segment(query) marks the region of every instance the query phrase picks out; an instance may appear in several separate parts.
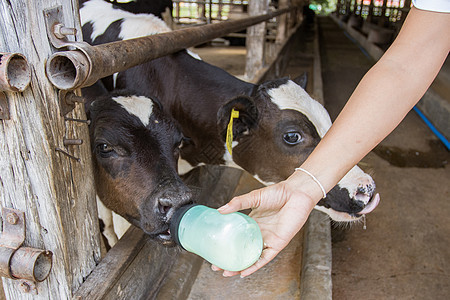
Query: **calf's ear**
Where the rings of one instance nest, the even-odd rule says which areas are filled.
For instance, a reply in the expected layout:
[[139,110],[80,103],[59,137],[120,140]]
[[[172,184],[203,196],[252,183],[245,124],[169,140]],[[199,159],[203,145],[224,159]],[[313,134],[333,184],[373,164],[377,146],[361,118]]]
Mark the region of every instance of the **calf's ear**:
[[220,108],[217,114],[217,122],[222,139],[225,141],[226,137],[227,127],[231,117],[231,113],[233,109],[239,112],[239,117],[234,119],[233,120],[233,139],[238,138],[245,134],[257,125],[258,121],[258,111],[256,106],[252,98],[244,96],[238,96],[227,103]]
[[101,81],[97,81],[97,82],[92,85],[93,86],[86,87],[81,89],[82,95],[85,99],[85,103],[84,104],[86,113],[89,114],[90,110],[90,106],[94,101],[100,97],[108,94],[108,92]]
[[293,81],[300,86],[305,90],[306,90],[307,83],[308,79],[307,72],[304,72],[303,74],[295,78]]

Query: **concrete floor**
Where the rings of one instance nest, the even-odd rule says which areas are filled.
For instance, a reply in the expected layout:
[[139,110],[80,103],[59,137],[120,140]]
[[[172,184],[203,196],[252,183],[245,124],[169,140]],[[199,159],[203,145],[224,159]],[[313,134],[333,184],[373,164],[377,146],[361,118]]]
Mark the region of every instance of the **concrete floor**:
[[[333,228],[333,299],[448,299],[450,294],[450,188],[450,169],[448,165],[450,154],[415,113],[411,112],[393,133],[388,136],[382,143],[363,160],[362,167],[373,174],[381,200],[379,207],[367,217],[367,229],[363,230],[360,224],[349,227],[336,224]],[[325,102],[333,120],[361,78],[374,62],[370,59],[355,45],[330,18],[318,18],[320,39]]]

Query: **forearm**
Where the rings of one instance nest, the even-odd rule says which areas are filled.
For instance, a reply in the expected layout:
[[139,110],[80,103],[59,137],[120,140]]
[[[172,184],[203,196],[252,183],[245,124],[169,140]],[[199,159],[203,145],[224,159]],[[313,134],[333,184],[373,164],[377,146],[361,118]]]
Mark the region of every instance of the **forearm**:
[[365,75],[329,131],[307,160],[301,166],[315,175],[327,190],[331,189],[345,174],[396,127],[412,107],[418,102],[429,86],[439,70],[448,53],[449,45],[449,36],[444,29],[450,26],[448,14],[439,14],[437,21],[434,13],[424,12],[413,9],[408,17],[408,25],[399,35],[393,45],[376,65]]
[[318,146],[302,166],[314,174],[324,186],[326,190],[330,190],[345,174],[392,131],[420,98],[412,96],[406,100],[406,95],[401,92],[402,88],[396,84],[396,70],[388,66],[379,65],[370,70],[363,79],[332,126]]

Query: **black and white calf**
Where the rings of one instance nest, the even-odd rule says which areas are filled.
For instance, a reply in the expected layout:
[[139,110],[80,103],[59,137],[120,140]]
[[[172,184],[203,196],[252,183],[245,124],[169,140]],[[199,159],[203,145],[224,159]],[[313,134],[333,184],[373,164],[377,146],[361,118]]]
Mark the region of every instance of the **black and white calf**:
[[[258,85],[242,81],[221,69],[204,62],[186,51],[181,51],[133,68],[119,74],[109,81],[111,88],[130,88],[147,97],[156,97],[161,100],[165,111],[174,117],[180,123],[184,136],[189,137],[189,142],[183,144],[181,150],[180,173],[201,164],[220,164],[244,169],[266,185],[286,179],[304,161],[331,126],[331,121],[327,112],[323,106],[309,96],[302,87],[287,78],[275,80]],[[81,5],[81,15],[84,39],[93,44],[101,43],[170,31],[163,21],[150,14],[141,14],[137,15],[121,10],[102,0],[90,0]],[[352,221],[373,210],[379,202],[378,194],[374,195],[375,182],[356,165],[316,207],[337,221]],[[233,109],[239,111],[239,118],[233,120],[232,156],[227,150],[225,140],[227,126]]]
[[[103,204],[154,238],[167,245],[172,245],[172,239],[168,230],[171,217],[177,208],[192,201],[192,195],[190,190],[182,181],[177,172],[177,161],[179,157],[179,149],[182,139],[182,134],[174,121],[162,112],[160,103],[147,97],[136,95],[128,91],[118,91],[110,93],[101,90],[100,83],[94,86],[83,90],[83,96],[88,100],[85,105],[88,118],[91,122],[89,126],[91,146],[93,154],[94,171],[97,194]],[[107,227],[104,232],[111,246],[116,242],[110,220],[111,216],[100,204],[99,215]]]

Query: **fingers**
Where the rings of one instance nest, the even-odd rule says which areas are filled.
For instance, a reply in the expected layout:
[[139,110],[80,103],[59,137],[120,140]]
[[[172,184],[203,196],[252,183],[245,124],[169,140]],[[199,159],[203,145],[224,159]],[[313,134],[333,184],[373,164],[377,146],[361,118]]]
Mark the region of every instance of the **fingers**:
[[223,276],[225,277],[229,277],[233,276],[241,274],[239,273],[241,272],[234,271],[230,271],[224,270],[214,265],[211,265],[211,269],[214,271],[223,271]]
[[213,271],[217,271],[222,270],[222,269],[214,265],[211,265],[211,268]]
[[247,194],[236,197],[233,198],[230,202],[219,208],[218,209],[219,213],[226,214],[246,209],[258,207],[260,200],[261,192],[258,190],[251,192]]
[[260,258],[255,264],[248,268],[240,272],[240,277],[243,278],[250,275],[258,270],[264,266],[272,260],[272,259],[280,252],[270,248],[266,248],[268,249],[263,250],[262,254]]
[[[266,248],[262,253],[260,258],[255,264],[248,268],[239,272],[235,271],[231,271],[223,270],[223,276],[226,277],[231,277],[236,275],[240,275],[241,278],[243,278],[250,275],[258,270],[264,266],[274,258],[274,257],[280,252],[270,248]],[[222,269],[214,265],[211,265],[211,269],[214,271],[222,271]]]
[[226,269],[223,273],[223,276],[226,277],[231,277],[237,275],[241,274],[239,273],[241,272],[233,271],[226,271]]

